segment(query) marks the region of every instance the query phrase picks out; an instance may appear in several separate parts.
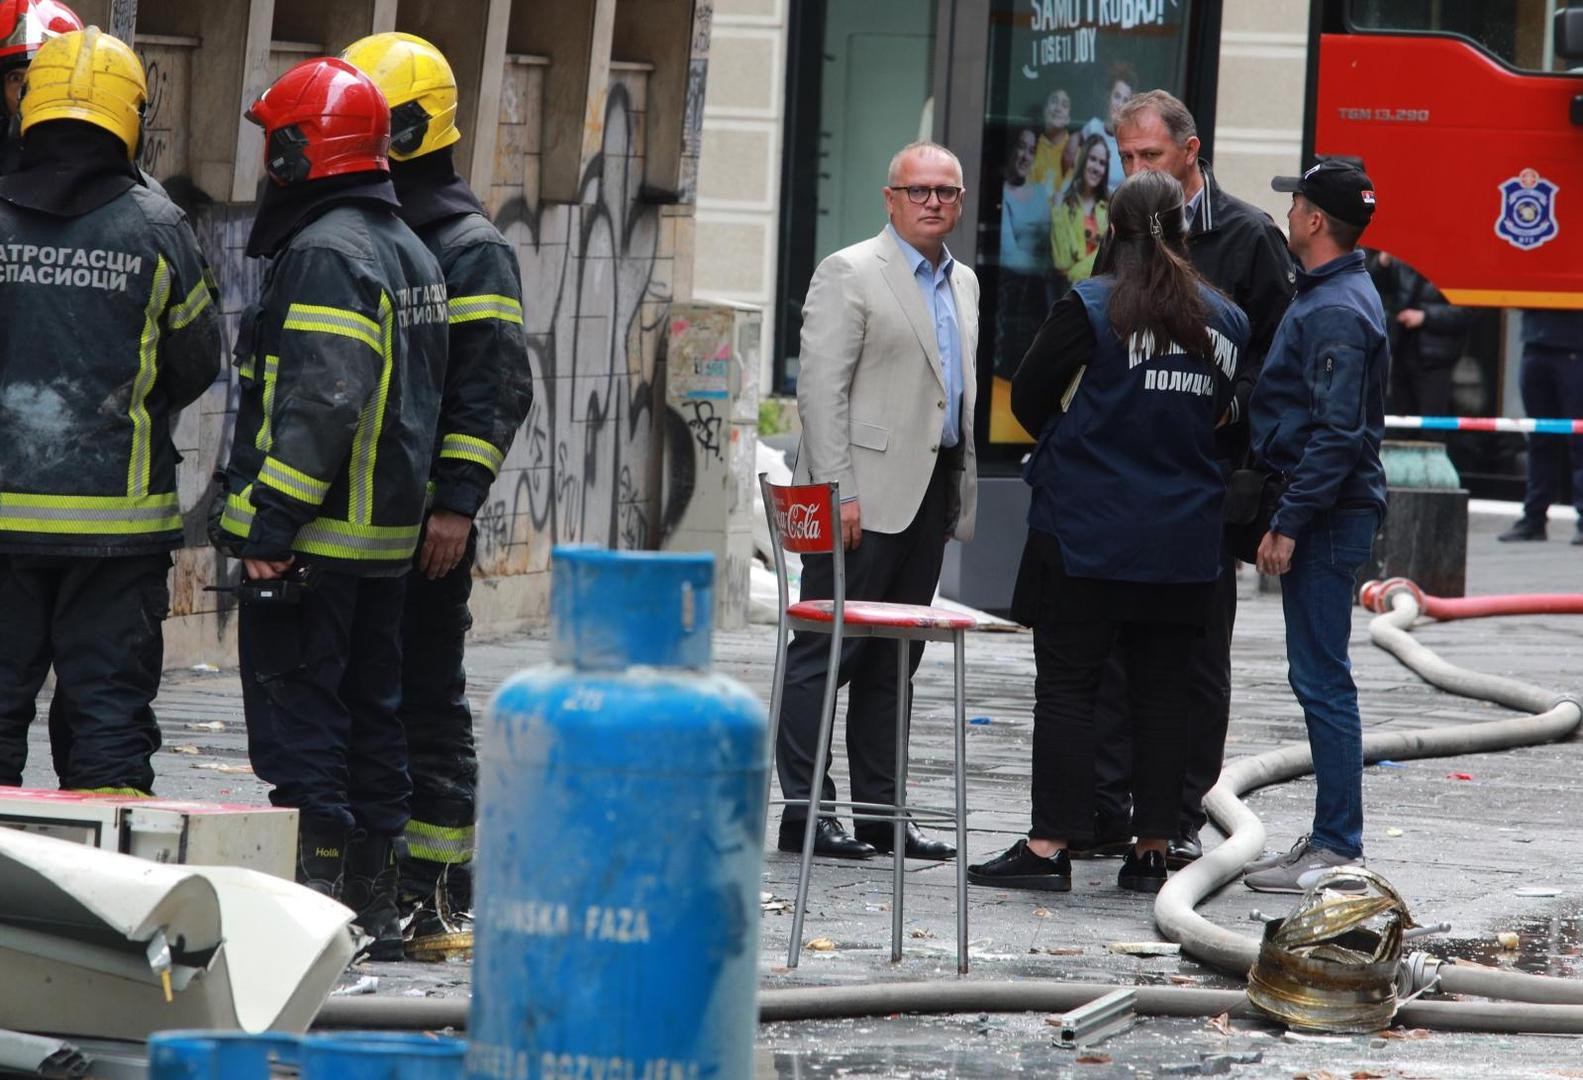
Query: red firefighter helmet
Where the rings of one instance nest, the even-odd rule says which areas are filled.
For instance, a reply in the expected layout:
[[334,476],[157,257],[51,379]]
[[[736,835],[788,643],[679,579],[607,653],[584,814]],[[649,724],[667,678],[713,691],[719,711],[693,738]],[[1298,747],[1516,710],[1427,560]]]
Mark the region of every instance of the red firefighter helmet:
[[265,170],[275,183],[284,186],[314,179],[370,170],[388,171],[390,117],[388,104],[376,84],[356,67],[338,58],[317,58],[301,62],[287,71],[252,104],[245,116],[265,130]]
[[74,11],[58,0],[0,0],[0,70],[26,65],[45,41],[54,36],[84,29],[84,24]]

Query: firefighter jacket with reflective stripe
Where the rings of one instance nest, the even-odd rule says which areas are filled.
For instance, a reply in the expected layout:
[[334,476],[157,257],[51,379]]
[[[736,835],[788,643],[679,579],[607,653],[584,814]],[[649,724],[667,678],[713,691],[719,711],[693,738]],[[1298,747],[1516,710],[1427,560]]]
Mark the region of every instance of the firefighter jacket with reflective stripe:
[[423,243],[387,208],[360,202],[335,205],[298,231],[269,267],[260,303],[246,311],[234,354],[241,385],[236,433],[226,473],[219,527],[227,547],[240,557],[281,560],[294,552],[351,574],[386,574],[404,572],[419,541],[447,352],[448,309],[442,271]]
[[472,517],[478,512],[532,403],[532,383],[523,318],[520,266],[509,244],[483,215],[475,212],[440,219],[419,228],[418,234],[440,262],[448,290],[449,353],[434,465],[434,506]]
[[79,217],[60,217],[0,202],[0,552],[124,556],[167,551],[182,545],[183,525],[176,484],[177,452],[170,435],[173,416],[214,382],[221,360],[221,333],[213,279],[183,213],[164,196],[142,186],[134,188]]

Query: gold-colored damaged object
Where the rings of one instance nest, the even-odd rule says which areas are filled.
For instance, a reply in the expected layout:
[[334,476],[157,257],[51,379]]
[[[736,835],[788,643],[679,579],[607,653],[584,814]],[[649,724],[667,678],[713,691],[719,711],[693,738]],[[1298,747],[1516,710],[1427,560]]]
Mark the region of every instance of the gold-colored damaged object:
[[[1294,1028],[1335,1033],[1373,1032],[1391,1026],[1397,1008],[1396,979],[1404,931],[1415,925],[1400,894],[1378,874],[1359,867],[1338,867],[1325,872],[1306,893],[1290,916],[1266,924],[1258,958],[1249,973],[1248,999],[1261,1011]],[[1327,884],[1341,880],[1362,880],[1368,889],[1364,894],[1327,890]]]

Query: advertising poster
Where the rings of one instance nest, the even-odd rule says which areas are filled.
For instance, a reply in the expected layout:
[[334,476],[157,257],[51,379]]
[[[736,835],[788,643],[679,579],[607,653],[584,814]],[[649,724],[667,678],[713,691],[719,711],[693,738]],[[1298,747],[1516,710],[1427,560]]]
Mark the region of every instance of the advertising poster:
[[1077,283],[1092,274],[1095,255],[1108,227],[1108,196],[1124,179],[1115,141],[1114,111],[1136,92],[1158,88],[1181,95],[1189,24],[1189,0],[996,0],[992,15],[984,145],[986,197],[982,201],[978,271],[995,308],[989,438],[992,444],[1032,443],[1010,412],[1010,380],[1051,305]]

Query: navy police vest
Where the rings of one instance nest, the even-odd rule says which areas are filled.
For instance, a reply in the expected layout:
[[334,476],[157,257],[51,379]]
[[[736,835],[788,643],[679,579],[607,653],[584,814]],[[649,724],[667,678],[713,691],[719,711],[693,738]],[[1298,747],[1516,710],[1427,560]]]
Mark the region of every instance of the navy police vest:
[[1113,278],[1108,275],[1083,281],[1073,288],[1085,308],[1098,344],[1065,414],[1058,414],[1046,426],[1023,474],[1033,489],[1028,525],[1057,537],[1066,573],[1075,577],[1141,582],[1186,583],[1213,581],[1219,574],[1224,478],[1215,457],[1214,426],[1229,401],[1230,388],[1248,340],[1248,319],[1234,303],[1207,287],[1203,290],[1212,313],[1208,324],[1215,354],[1208,359],[1185,354],[1179,346],[1138,339],[1123,343],[1109,323],[1107,308]]

